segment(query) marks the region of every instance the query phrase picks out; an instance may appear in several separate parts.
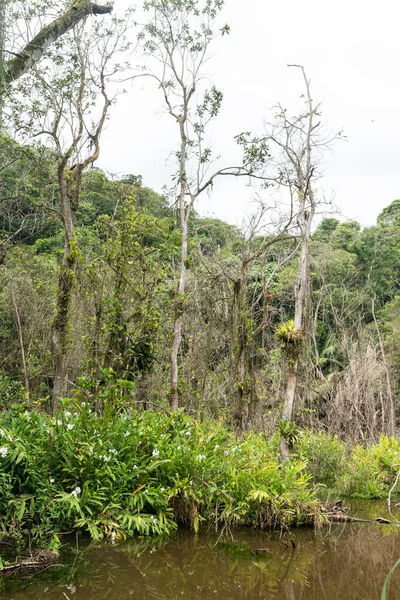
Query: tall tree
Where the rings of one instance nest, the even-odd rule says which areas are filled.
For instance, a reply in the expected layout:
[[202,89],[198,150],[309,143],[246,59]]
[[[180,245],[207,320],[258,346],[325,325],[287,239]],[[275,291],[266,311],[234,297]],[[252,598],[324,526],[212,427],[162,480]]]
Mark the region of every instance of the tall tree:
[[242,166],[220,169],[210,176],[208,172],[212,158],[212,152],[205,139],[207,125],[218,115],[223,97],[222,93],[214,86],[200,94],[202,88],[203,68],[209,56],[209,48],[216,36],[228,33],[230,28],[225,24],[215,32],[217,18],[224,4],[223,0],[150,0],[143,5],[152,16],[140,36],[144,50],[152,64],[151,69],[147,74],[155,78],[162,92],[166,109],[177,125],[179,132],[179,147],[175,154],[177,160],[176,187],[176,204],[179,216],[182,238],[179,278],[175,298],[175,310],[171,358],[171,377],[170,408],[175,411],[179,405],[179,377],[178,360],[182,337],[182,331],[185,302],[185,291],[188,262],[188,223],[196,200],[211,185],[217,176],[251,174],[255,167],[253,156],[246,156]]
[[124,37],[127,22],[114,19],[112,26],[105,26],[104,22],[92,22],[88,28],[83,22],[64,37],[65,43],[59,43],[48,51],[49,61],[32,65],[28,79],[16,87],[22,97],[26,90],[34,89],[37,96],[36,101],[11,107],[10,112],[18,128],[28,136],[41,139],[54,148],[57,164],[58,207],[56,206],[64,231],[64,250],[60,268],[56,315],[52,327],[52,340],[54,367],[53,409],[56,410],[58,401],[66,392],[68,347],[68,330],[75,266],[79,255],[74,225],[74,217],[79,205],[81,182],[84,171],[98,159],[100,151],[100,139],[113,99],[108,95],[107,88],[108,82],[121,68],[118,62],[119,52],[126,49],[126,41]]
[[[324,135],[321,130],[321,122],[316,119],[320,114],[320,105],[315,105],[311,96],[310,83],[302,66],[298,65],[289,65],[300,69],[305,83],[305,111],[294,117],[290,117],[285,109],[280,106],[276,121],[269,129],[265,140],[278,151],[278,171],[277,182],[289,189],[291,198],[297,203],[296,215],[300,247],[300,252],[295,290],[294,319],[280,326],[278,334],[287,357],[288,371],[282,417],[283,422],[290,422],[292,418],[297,382],[299,359],[306,340],[310,333],[307,329],[307,313],[310,317],[311,288],[310,271],[310,241],[313,221],[317,206],[314,185],[320,174],[318,168],[322,152],[335,138]],[[289,450],[287,441],[282,437],[280,447],[281,457],[284,461],[288,456]]]

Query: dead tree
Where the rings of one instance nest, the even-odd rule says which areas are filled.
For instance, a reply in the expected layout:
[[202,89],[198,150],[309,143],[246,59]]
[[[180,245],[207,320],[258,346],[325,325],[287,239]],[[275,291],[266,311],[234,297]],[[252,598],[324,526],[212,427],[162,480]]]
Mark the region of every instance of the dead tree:
[[247,175],[256,176],[256,166],[262,153],[257,152],[257,160],[249,154],[245,156],[243,164],[238,167],[222,168],[209,177],[208,173],[212,158],[212,152],[205,141],[206,129],[210,121],[218,115],[223,97],[222,93],[214,86],[200,94],[203,76],[202,69],[209,56],[209,47],[216,36],[230,32],[227,24],[214,33],[213,28],[223,3],[218,0],[203,0],[195,4],[192,0],[183,0],[178,3],[172,0],[150,0],[144,4],[152,17],[140,36],[145,54],[152,63],[146,74],[154,78],[162,92],[165,108],[176,124],[179,134],[179,146],[175,154],[177,160],[176,185],[174,191],[182,235],[180,264],[174,302],[174,320],[171,350],[171,385],[169,399],[171,410],[179,408],[179,370],[178,361],[181,345],[185,306],[185,294],[188,263],[188,229],[189,219],[196,201],[202,193],[211,187],[216,177],[229,175],[236,176]]

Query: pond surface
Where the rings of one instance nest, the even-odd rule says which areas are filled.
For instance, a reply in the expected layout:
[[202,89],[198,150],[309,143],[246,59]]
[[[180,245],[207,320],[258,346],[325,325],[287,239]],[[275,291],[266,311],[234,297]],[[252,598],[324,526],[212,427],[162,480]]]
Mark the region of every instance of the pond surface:
[[[286,532],[261,533],[245,530],[233,531],[233,538],[212,533],[195,534],[181,529],[167,542],[148,542],[142,539],[117,544],[80,542],[80,548],[65,548],[62,558],[64,566],[51,568],[29,579],[0,578],[0,598],[10,600],[69,600],[120,600],[124,599],[143,600],[213,599],[228,600],[278,599],[287,600],[379,600],[385,576],[400,555],[400,528],[390,525],[368,524],[336,524],[318,533],[308,529]],[[363,517],[388,516],[384,503],[365,503],[357,506],[352,513]],[[400,568],[391,579],[388,599],[400,599]]]

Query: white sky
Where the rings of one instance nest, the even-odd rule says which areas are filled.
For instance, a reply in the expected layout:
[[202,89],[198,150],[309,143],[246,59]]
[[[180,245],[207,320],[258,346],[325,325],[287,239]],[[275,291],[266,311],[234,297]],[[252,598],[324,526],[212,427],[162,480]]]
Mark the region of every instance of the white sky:
[[[215,43],[212,57],[207,66],[207,76],[225,94],[222,110],[212,129],[212,143],[221,158],[220,167],[236,163],[239,155],[233,140],[234,135],[243,131],[263,132],[263,122],[271,115],[270,108],[279,101],[284,106],[302,106],[300,96],[304,91],[300,71],[287,68],[287,63],[302,63],[310,79],[314,101],[322,102],[323,119],[331,131],[343,130],[348,141],[337,143],[333,152],[327,155],[325,161],[325,177],[321,183],[326,197],[336,196],[334,201],[345,218],[355,218],[364,225],[373,225],[379,212],[393,200],[400,197],[400,34],[400,4],[394,0],[382,0],[378,3],[367,0],[245,0],[226,0],[222,21],[231,25],[231,33]],[[128,173],[141,174],[146,185],[160,191],[164,184],[170,185],[171,166],[166,166],[166,161],[176,142],[175,125],[170,117],[161,111],[162,101],[158,91],[145,79],[127,86],[128,93],[120,98],[114,109],[104,137],[99,165],[112,173]],[[197,211],[240,224],[245,214],[251,211],[252,190],[239,181],[223,178],[214,188],[211,195],[205,195],[197,206]],[[116,13],[130,5],[129,0],[115,0]]]

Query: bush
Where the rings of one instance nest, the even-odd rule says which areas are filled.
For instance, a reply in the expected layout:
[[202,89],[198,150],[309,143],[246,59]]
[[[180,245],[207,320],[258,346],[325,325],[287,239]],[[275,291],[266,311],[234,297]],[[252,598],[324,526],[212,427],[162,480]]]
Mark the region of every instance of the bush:
[[311,476],[314,484],[322,484],[330,488],[335,488],[345,469],[348,450],[346,444],[337,437],[328,434],[308,432],[301,432],[296,441],[295,451],[300,459],[306,462],[307,466],[307,471]]
[[354,447],[350,454],[345,471],[337,484],[338,488],[342,494],[350,497],[370,499],[371,498],[381,498],[387,495],[395,480],[398,471],[400,467],[400,444],[398,440],[387,436],[382,435],[378,444],[364,448],[360,446]]
[[274,525],[297,525],[314,522],[320,515],[319,502],[311,485],[305,462],[296,460],[281,465],[261,435],[251,434],[240,441],[219,422],[196,422],[179,412],[171,415],[151,412],[128,414],[106,408],[104,416],[96,415],[85,402],[65,401],[56,419],[38,412],[30,412],[15,404],[12,411],[0,413],[0,529],[5,534],[19,536],[29,531],[30,538],[47,540],[61,531],[88,531],[93,538],[168,534],[180,523],[186,523],[197,530],[202,522],[218,525],[245,525],[262,528]]

